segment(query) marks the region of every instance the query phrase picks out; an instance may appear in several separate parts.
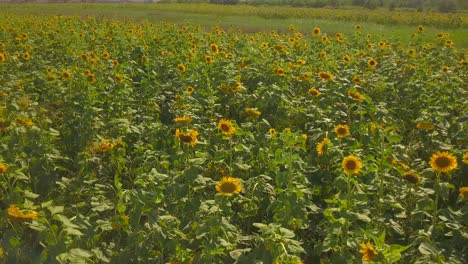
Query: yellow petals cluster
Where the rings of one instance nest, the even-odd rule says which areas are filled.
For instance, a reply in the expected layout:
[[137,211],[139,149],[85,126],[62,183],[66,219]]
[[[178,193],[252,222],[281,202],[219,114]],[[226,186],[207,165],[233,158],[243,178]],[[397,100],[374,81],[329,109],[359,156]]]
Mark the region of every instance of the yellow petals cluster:
[[20,209],[17,205],[11,204],[8,209],[7,211],[9,218],[14,220],[23,221],[32,219],[36,219],[38,218],[38,214],[36,211],[30,210],[20,210]]

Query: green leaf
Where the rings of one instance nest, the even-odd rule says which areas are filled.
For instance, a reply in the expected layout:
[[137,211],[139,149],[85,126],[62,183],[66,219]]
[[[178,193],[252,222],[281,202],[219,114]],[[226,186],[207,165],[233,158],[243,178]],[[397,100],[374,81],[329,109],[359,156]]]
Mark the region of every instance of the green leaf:
[[58,213],[62,213],[64,210],[64,206],[50,206],[46,208],[51,212],[51,214],[52,216]]
[[390,143],[394,143],[402,141],[403,137],[398,135],[389,135],[388,137],[387,135],[387,139]]

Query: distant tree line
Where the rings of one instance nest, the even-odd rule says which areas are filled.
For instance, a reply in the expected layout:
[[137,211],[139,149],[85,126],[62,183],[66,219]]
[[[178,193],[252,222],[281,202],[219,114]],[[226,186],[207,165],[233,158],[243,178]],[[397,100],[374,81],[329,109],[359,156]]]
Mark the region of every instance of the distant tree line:
[[[177,2],[207,2],[215,4],[235,5],[237,4],[260,5],[280,5],[300,7],[315,7],[313,8],[330,7],[337,8],[346,6],[347,7],[353,6],[357,7],[361,7],[369,9],[386,8],[390,10],[402,9],[420,11],[430,11],[451,12],[455,12],[460,9],[468,9],[468,0],[174,0]],[[175,1],[173,0],[161,0],[166,1]]]

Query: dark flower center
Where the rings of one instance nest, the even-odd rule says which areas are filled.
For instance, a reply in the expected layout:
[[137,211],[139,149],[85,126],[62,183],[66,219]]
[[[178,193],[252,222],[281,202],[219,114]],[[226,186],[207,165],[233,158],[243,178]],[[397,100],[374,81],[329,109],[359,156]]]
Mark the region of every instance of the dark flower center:
[[349,160],[348,162],[347,160],[346,167],[348,170],[352,170],[356,169],[357,165],[355,161],[353,160]]
[[436,163],[438,167],[442,168],[446,168],[447,167],[451,164],[450,160],[446,157],[439,157],[435,160],[435,164]]
[[236,185],[234,183],[230,182],[226,182],[221,185],[221,191],[225,193],[234,193],[236,189]]

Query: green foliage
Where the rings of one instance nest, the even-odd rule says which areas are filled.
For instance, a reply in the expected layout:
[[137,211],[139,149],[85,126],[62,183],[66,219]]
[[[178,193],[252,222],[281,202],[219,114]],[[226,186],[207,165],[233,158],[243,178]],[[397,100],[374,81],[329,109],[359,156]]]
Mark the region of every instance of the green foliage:
[[[425,43],[428,26],[415,27],[410,41],[402,43],[388,37],[367,35],[364,27],[356,26],[353,34],[299,33],[293,24],[282,32],[265,32],[246,34],[217,27],[207,30],[200,26],[88,17],[7,15],[0,20],[0,263],[301,263],[358,263],[367,258],[378,263],[463,263],[466,236],[466,169],[466,55],[453,42],[450,35],[442,32]],[[433,154],[444,149],[458,162],[448,173],[437,172],[429,163]],[[337,125],[346,125],[350,133],[339,137]],[[346,157],[355,157],[354,163],[342,164]]]

